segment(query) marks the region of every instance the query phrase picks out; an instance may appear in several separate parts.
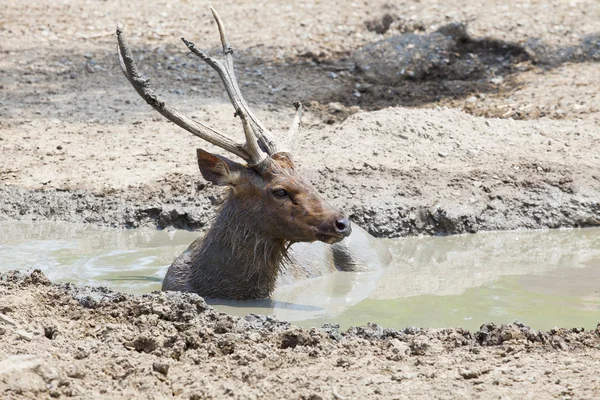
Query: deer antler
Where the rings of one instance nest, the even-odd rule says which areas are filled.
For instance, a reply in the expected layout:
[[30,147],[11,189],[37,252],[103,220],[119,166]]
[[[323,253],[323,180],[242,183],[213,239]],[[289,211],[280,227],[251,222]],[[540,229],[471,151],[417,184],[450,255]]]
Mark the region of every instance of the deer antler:
[[161,99],[149,85],[149,79],[139,72],[123,34],[122,26],[117,27],[118,50],[119,62],[125,76],[141,97],[145,99],[147,103],[172,122],[193,134],[215,145],[240,157],[249,163],[256,164],[278,152],[290,152],[298,132],[303,108],[299,102],[295,102],[296,113],[289,131],[288,138],[283,143],[278,145],[266,128],[251,111],[241,93],[235,74],[233,64],[233,49],[227,38],[226,32],[220,16],[211,6],[210,9],[217,24],[223,49],[224,60],[215,59],[184,38],[182,40],[191,52],[203,60],[217,72],[222,81],[231,103],[235,110],[235,115],[240,117],[246,138],[245,143],[241,143],[227,136],[208,126],[194,120],[176,109]]

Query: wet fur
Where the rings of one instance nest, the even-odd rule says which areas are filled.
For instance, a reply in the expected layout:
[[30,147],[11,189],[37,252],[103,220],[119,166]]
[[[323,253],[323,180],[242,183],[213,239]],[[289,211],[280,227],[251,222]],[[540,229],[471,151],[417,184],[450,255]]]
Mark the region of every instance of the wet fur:
[[289,261],[288,252],[290,241],[273,237],[264,229],[266,210],[254,200],[257,193],[252,189],[260,186],[264,175],[289,175],[289,169],[293,169],[293,164],[286,156],[274,162],[269,159],[267,163],[249,168],[248,175],[240,178],[245,183],[238,185],[234,184],[206,235],[192,243],[185,253],[176,259],[167,272],[162,289],[194,292],[208,298],[233,299],[253,299],[268,298],[274,289],[280,269]]
[[[217,184],[229,185],[229,193],[206,235],[198,239],[171,265],[163,282],[163,290],[194,292],[208,298],[229,299],[263,299],[269,297],[277,285],[320,276],[338,269],[348,271],[361,271],[366,266],[371,269],[389,261],[389,252],[380,244],[375,243],[372,237],[360,229],[353,235],[331,246],[324,243],[297,243],[293,247],[294,242],[313,242],[319,239],[316,235],[333,228],[334,222],[342,215],[326,203],[309,184],[299,176],[289,155],[277,154],[259,165],[243,166],[227,159],[199,151],[199,162],[203,176]],[[268,184],[286,184],[289,189],[296,192],[297,197],[289,208],[272,200]]]

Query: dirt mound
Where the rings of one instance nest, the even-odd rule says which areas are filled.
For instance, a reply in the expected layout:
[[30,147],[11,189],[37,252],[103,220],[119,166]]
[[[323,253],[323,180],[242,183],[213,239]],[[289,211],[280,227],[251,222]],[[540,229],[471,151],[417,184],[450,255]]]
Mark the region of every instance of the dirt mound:
[[404,80],[413,80],[417,81],[434,79],[447,80],[502,79],[501,76],[511,72],[511,65],[531,59],[524,47],[516,44],[482,39],[477,40],[468,35],[466,24],[454,23],[442,27],[433,33],[425,35],[410,33],[394,36],[368,45],[356,52],[353,57],[359,70],[368,82],[393,86]]
[[569,394],[578,397],[594,397],[598,392],[597,377],[600,368],[600,330],[558,329],[547,332],[537,332],[521,324],[496,326],[490,323],[474,333],[457,328],[436,330],[412,328],[401,330],[384,329],[374,324],[342,332],[335,326],[306,330],[270,318],[253,315],[239,318],[214,311],[197,294],[157,293],[141,296],[126,295],[101,288],[81,288],[68,284],[52,285],[40,271],[34,271],[30,276],[14,272],[0,274],[0,360],[0,389],[4,395],[31,398],[74,396],[89,398],[141,397],[166,398],[173,395],[189,398],[322,398],[364,397],[385,398],[404,392],[408,397],[425,396],[447,392],[467,396],[477,394],[482,386],[486,388],[486,396],[521,393],[544,396]]
[[[416,234],[447,234],[501,229],[596,226],[600,224],[600,160],[596,150],[600,145],[597,124],[586,121],[517,121],[474,117],[457,110],[389,108],[375,112],[358,112],[340,124],[323,129],[306,131],[296,158],[305,174],[333,205],[349,212],[354,220],[376,236],[393,237]],[[138,133],[138,140],[148,140],[145,156],[132,165],[127,158],[110,160],[112,151],[97,153],[86,138],[77,138],[81,145],[63,149],[67,161],[54,165],[58,171],[52,189],[25,190],[21,187],[32,185],[32,171],[25,169],[16,173],[9,186],[0,187],[0,217],[78,221],[129,227],[144,225],[198,229],[207,226],[223,191],[202,182],[189,148],[196,143],[189,137],[172,135],[157,143],[152,142],[152,131],[169,125],[160,121],[148,124],[159,127]],[[95,156],[97,173],[75,177],[71,171],[85,167],[88,162],[68,156],[87,152]],[[183,173],[148,176],[144,171],[170,168],[172,157],[181,157]],[[36,158],[34,152],[7,154],[8,159]],[[115,129],[114,134],[119,140],[127,140],[130,131]],[[18,137],[9,137],[4,141],[18,144]],[[173,148],[170,155],[161,150],[166,146]],[[56,129],[54,134],[65,137],[69,135]],[[42,136],[46,134],[31,131],[31,135]],[[34,173],[46,174],[44,167]],[[122,178],[127,175],[126,186]]]

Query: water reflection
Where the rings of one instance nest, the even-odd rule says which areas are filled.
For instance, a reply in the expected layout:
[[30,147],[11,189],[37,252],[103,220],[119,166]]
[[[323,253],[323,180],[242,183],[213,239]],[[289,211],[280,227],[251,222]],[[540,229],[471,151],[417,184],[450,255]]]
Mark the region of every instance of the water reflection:
[[144,293],[160,289],[162,280],[168,266],[177,255],[184,251],[192,240],[197,237],[197,233],[182,231],[158,231],[149,229],[131,230],[112,229],[80,224],[49,222],[0,221],[0,271],[15,269],[25,271],[37,268],[41,270],[53,281],[67,281],[82,285],[104,285],[122,291],[132,293]]
[[593,265],[597,267],[600,260],[600,229],[577,229],[573,230],[527,231],[484,233],[443,237],[410,238],[401,240],[388,241],[388,245],[394,257],[394,262],[385,272],[376,290],[370,297],[378,299],[387,299],[425,294],[446,295],[457,295],[469,288],[487,284],[504,275],[543,275],[559,268],[573,269]]
[[[508,322],[519,319],[533,326],[574,325],[595,326],[600,305],[600,228],[527,232],[481,233],[461,236],[409,238],[386,241],[394,257],[392,264],[383,270],[369,273],[337,273],[278,288],[270,300],[250,302],[211,301],[218,309],[240,315],[252,312],[267,314],[307,326],[338,322],[345,326],[375,321],[386,326],[403,327],[407,325],[432,326],[463,326],[475,329],[481,322]],[[82,285],[105,285],[120,291],[142,293],[159,289],[168,265],[197,237],[197,233],[181,231],[121,230],[65,223],[35,223],[0,221],[0,270],[40,268],[51,280],[73,282]]]

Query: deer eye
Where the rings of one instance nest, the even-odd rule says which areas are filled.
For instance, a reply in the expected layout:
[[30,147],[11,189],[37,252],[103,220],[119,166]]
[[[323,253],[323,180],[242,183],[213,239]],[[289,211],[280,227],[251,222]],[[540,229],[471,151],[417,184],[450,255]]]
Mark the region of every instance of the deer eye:
[[274,196],[279,198],[283,198],[287,196],[288,196],[288,194],[286,190],[282,189],[276,189],[272,191],[272,192]]

